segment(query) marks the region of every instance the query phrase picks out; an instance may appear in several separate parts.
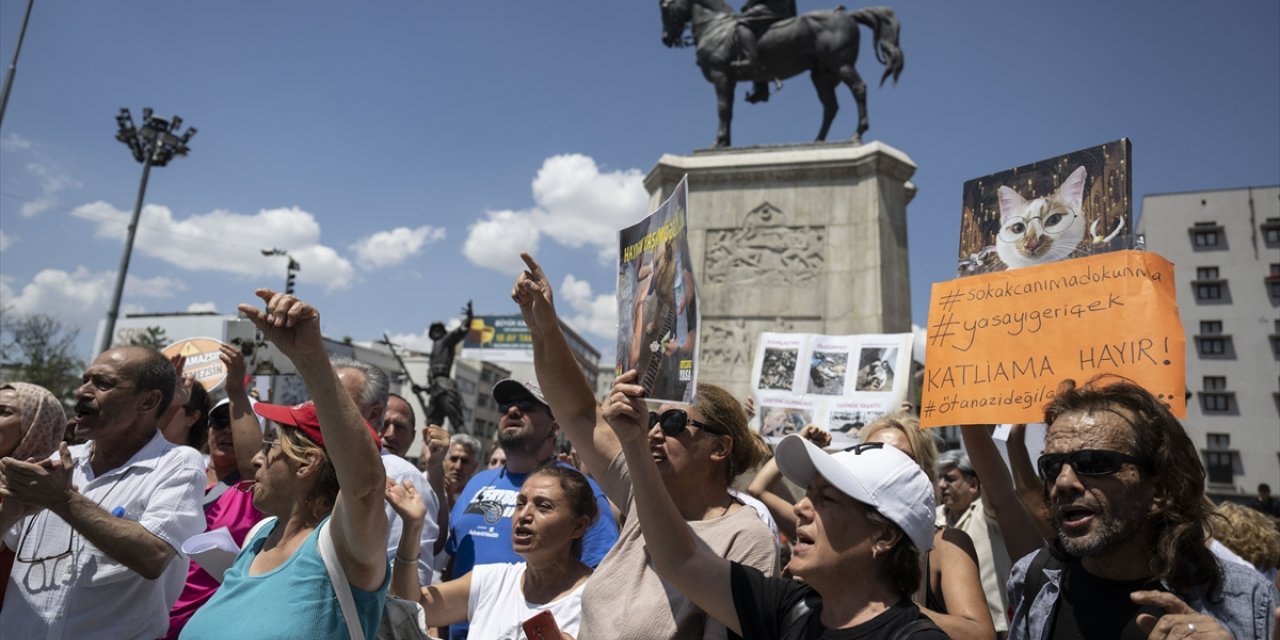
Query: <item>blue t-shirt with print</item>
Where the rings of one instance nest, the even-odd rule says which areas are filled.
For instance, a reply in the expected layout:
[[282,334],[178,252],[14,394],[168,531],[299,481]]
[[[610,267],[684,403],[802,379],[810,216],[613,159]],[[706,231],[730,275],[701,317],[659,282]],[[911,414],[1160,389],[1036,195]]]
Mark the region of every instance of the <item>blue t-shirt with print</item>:
[[[476,564],[511,563],[525,562],[523,558],[512,550],[512,516],[519,490],[529,474],[509,473],[505,467],[478,472],[472,477],[460,494],[450,514],[450,528],[446,551],[453,556],[453,578],[469,573]],[[583,539],[582,562],[594,568],[609,551],[617,539],[618,531],[607,499],[595,481],[587,478],[599,507],[599,515]],[[468,624],[450,625],[450,640],[464,640],[467,636]]]

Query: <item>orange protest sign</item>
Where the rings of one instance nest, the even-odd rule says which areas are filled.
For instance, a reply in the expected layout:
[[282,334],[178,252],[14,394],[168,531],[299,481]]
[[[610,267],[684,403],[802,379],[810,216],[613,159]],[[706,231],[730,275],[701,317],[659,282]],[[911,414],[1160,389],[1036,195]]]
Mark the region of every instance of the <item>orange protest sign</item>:
[[953,280],[933,284],[927,332],[925,377],[921,405],[921,425],[928,427],[962,424],[1037,422],[1043,419],[1042,409],[1062,381],[1073,378],[1078,384],[1098,374],[1111,373],[1133,379],[1166,403],[1177,417],[1185,417],[1185,341],[1177,306],[1172,264],[1157,254],[1138,251],[1119,251],[1056,263]]
[[170,358],[176,355],[181,355],[185,358],[184,374],[191,374],[208,391],[213,391],[220,387],[225,380],[227,371],[220,358],[221,342],[215,339],[202,337],[181,340],[164,348],[161,353]]

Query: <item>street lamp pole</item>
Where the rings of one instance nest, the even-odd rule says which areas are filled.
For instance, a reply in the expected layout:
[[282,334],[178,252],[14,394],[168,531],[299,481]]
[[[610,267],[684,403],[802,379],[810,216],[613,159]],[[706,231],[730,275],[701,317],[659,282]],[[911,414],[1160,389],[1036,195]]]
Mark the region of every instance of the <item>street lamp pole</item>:
[[17,42],[0,97],[0,125],[2,123],[11,91],[20,53],[25,37],[26,32],[34,1],[35,0],[28,0]]
[[300,271],[300,264],[290,255],[284,250],[276,247],[271,249],[262,249],[261,252],[263,256],[282,256],[287,258],[286,283],[284,293],[290,295],[294,293],[294,288],[296,272]]
[[138,225],[152,166],[165,166],[174,156],[185,156],[189,150],[187,144],[197,130],[191,126],[180,138],[177,134],[183,120],[175,115],[170,122],[153,116],[150,107],[143,110],[144,121],[141,128],[135,127],[129,110],[123,107],[117,117],[118,127],[117,140],[129,146],[135,159],[144,165],[138,192],[127,233],[126,243],[118,271],[111,305],[109,309],[97,352],[101,353],[111,346]]

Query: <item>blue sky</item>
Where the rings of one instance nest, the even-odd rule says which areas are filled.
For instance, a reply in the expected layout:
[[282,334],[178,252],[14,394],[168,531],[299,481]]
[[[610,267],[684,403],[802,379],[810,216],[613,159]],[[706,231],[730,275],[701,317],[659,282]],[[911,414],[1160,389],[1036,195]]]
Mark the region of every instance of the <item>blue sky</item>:
[[[107,305],[141,168],[114,138],[117,109],[149,107],[199,128],[190,155],[153,172],[124,300],[127,311],[232,310],[258,285],[282,286],[284,258],[262,258],[257,250],[275,245],[292,251],[302,265],[299,294],[320,306],[326,334],[371,341],[385,331],[420,347],[430,321],[452,317],[469,297],[480,314],[513,312],[508,296],[518,249],[535,249],[559,288],[561,312],[606,353],[612,341],[612,270],[602,258],[617,243],[613,231],[643,216],[646,200],[640,180],[662,153],[686,153],[711,143],[715,129],[714,95],[694,65],[693,51],[664,49],[657,1],[561,0],[554,2],[106,2],[39,0],[35,7],[0,139],[0,299],[19,312],[45,311],[81,327],[84,357]],[[964,180],[1125,136],[1133,140],[1135,215],[1145,193],[1280,183],[1280,2],[918,2],[893,2],[901,21],[906,67],[898,87],[870,88],[870,140],[882,140],[914,158],[919,193],[908,208],[913,320],[924,325],[929,284],[953,276]],[[797,77],[764,105],[738,104],[733,134],[738,145],[811,141],[821,110],[807,77]],[[11,57],[25,0],[0,0],[0,57]],[[844,91],[831,140],[850,137],[857,116]],[[865,33],[859,68],[867,79],[880,76]],[[832,4],[800,0],[802,12]]]

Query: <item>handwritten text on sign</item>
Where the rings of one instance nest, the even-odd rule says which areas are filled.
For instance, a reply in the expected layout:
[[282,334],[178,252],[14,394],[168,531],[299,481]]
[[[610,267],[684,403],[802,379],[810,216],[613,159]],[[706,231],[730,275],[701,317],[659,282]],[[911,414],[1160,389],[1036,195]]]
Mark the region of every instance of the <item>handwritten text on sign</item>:
[[1177,307],[1172,264],[1154,253],[1122,251],[1034,267],[936,283],[932,286],[921,415],[923,426],[1032,422],[1043,419],[1042,410],[1062,381],[1073,378],[1078,384],[1101,373],[1114,373],[1137,381],[1169,406],[1176,416],[1185,417],[1185,342]]

